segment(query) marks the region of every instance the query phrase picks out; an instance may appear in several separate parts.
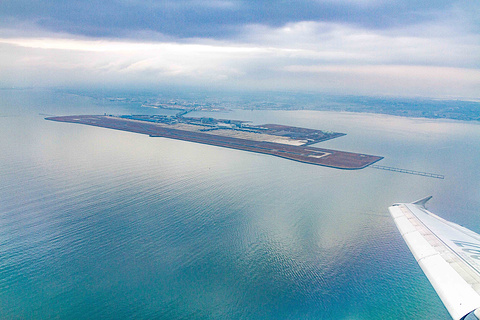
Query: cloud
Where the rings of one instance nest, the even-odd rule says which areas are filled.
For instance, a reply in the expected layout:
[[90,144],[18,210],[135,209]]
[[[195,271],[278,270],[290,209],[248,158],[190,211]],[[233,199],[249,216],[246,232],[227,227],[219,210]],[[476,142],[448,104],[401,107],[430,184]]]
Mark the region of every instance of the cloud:
[[136,0],[107,0],[100,2],[83,1],[79,2],[52,0],[46,2],[18,0],[0,3],[0,84],[5,86],[60,85],[158,86],[168,84],[210,86],[231,88],[332,91],[338,93],[363,93],[407,95],[445,95],[478,97],[477,72],[480,66],[480,26],[476,18],[480,5],[462,1],[437,1],[339,0],[318,0],[285,2],[233,0],[229,1],[213,0],[144,1]]
[[480,67],[480,36],[476,35],[455,34],[449,37],[445,37],[443,32],[433,25],[423,26],[417,26],[417,28],[431,30],[423,36],[413,32],[400,32],[394,29],[389,32],[384,31],[380,32],[332,23],[302,22],[294,24],[288,24],[279,28],[273,28],[256,25],[247,26],[242,39],[252,43],[301,51],[306,63],[310,60],[317,64],[319,60],[325,63],[366,64],[436,65],[441,66],[476,68]]
[[66,83],[79,85],[104,83],[109,84],[128,83],[138,85],[147,85],[164,84],[171,81],[188,83],[218,81],[233,77],[243,72],[238,67],[253,57],[263,55],[266,49],[251,47],[214,46],[210,45],[167,43],[150,43],[110,41],[59,39],[31,39],[21,38],[19,39],[0,39],[2,52],[12,54],[4,54],[1,61],[0,66],[4,72],[3,82],[8,82],[12,85],[62,85]]
[[250,89],[310,90],[369,94],[476,96],[479,88],[480,74],[478,70],[469,66],[477,60],[462,52],[467,48],[469,53],[480,53],[480,46],[465,44],[462,50],[448,49],[453,45],[450,41],[409,37],[390,36],[333,24],[304,22],[277,28],[250,26],[248,33],[257,34],[257,38],[248,35],[249,43],[233,43],[229,41],[198,41],[194,43],[164,42],[141,42],[113,40],[46,38],[8,38],[0,39],[3,55],[0,64],[5,76],[0,80],[5,85],[128,85],[152,87],[167,84],[181,84]]
[[292,65],[286,67],[285,71],[293,73],[295,78],[303,79],[302,83],[305,87],[314,83],[323,88],[333,89],[344,86],[355,92],[365,94],[418,95],[438,97],[459,96],[476,96],[475,92],[480,89],[480,70],[448,67],[404,65],[363,65],[353,66],[349,65],[307,66]]
[[191,0],[142,1],[134,0],[72,1],[54,0],[44,1],[18,0],[0,1],[0,28],[31,23],[42,29],[54,32],[61,32],[92,37],[107,37],[124,38],[138,32],[148,31],[152,34],[160,34],[177,38],[196,38],[231,39],[241,32],[244,25],[257,24],[273,27],[279,27],[289,23],[308,21],[348,24],[356,27],[372,29],[387,29],[393,27],[413,25],[427,21],[436,20],[445,13],[453,10],[462,11],[465,6],[462,1],[428,0],[418,1],[410,0],[398,1],[376,0],[345,0],[341,1],[323,0],[301,0],[283,1],[261,0],[207,1]]

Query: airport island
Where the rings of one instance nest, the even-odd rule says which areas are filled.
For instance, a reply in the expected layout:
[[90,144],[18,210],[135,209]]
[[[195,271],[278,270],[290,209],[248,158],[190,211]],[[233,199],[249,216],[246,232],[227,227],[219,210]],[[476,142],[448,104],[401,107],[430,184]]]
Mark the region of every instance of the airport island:
[[44,118],[47,120],[88,125],[131,132],[145,134],[154,137],[161,137],[187,141],[216,146],[270,155],[305,163],[341,169],[355,170],[364,168],[384,158],[383,157],[314,147],[309,145],[346,135],[342,133],[330,132],[312,129],[273,124],[253,125],[245,121],[224,119],[185,117],[181,115],[172,116],[158,115],[126,115],[118,116],[106,115],[82,115],[50,117]]

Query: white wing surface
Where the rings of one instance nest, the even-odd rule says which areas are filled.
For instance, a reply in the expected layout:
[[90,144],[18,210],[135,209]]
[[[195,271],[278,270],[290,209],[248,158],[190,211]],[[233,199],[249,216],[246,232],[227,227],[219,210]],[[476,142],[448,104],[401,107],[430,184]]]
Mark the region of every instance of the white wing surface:
[[401,203],[392,205],[389,210],[401,234],[418,263],[438,294],[453,319],[460,320],[480,319],[480,235],[468,229],[439,217],[425,209],[425,203],[432,197],[428,197],[412,203]]

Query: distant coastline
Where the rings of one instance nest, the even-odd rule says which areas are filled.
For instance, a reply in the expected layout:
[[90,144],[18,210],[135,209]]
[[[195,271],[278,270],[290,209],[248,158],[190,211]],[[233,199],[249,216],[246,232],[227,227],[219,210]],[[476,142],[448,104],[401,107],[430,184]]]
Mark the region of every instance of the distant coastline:
[[399,97],[340,95],[313,93],[285,92],[214,92],[177,90],[166,93],[161,91],[153,93],[147,92],[117,92],[106,98],[105,93],[85,92],[80,94],[105,102],[127,104],[134,103],[146,108],[150,108],[215,112],[225,112],[231,109],[262,110],[310,110],[382,114],[406,117],[434,119],[446,119],[466,121],[480,121],[480,99],[443,99],[423,97]]
[[102,113],[119,107],[134,108],[139,114],[154,114],[162,112],[192,112],[225,113],[233,109],[256,110],[306,110],[382,114],[414,118],[459,120],[464,121],[480,121],[480,98],[448,99],[421,97],[393,97],[327,94],[317,93],[283,92],[230,92],[197,90],[190,88],[177,89],[167,88],[155,91],[149,90],[111,90],[52,88],[2,88],[0,92],[7,100],[19,95],[30,96],[33,100],[50,99],[65,99],[71,96],[84,98],[84,105],[101,106]]

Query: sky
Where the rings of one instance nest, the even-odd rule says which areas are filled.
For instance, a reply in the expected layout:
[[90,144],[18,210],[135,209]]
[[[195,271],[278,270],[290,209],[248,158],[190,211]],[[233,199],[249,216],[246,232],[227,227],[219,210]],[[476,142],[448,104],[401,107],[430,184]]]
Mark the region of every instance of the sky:
[[131,0],[2,0],[0,4],[0,87],[27,87],[160,88],[164,86],[193,86],[214,90],[260,90],[320,92],[342,94],[411,96],[423,97],[480,99],[480,1],[408,0],[399,1],[379,0],[294,0],[287,1],[245,0],[177,0],[173,1]]

